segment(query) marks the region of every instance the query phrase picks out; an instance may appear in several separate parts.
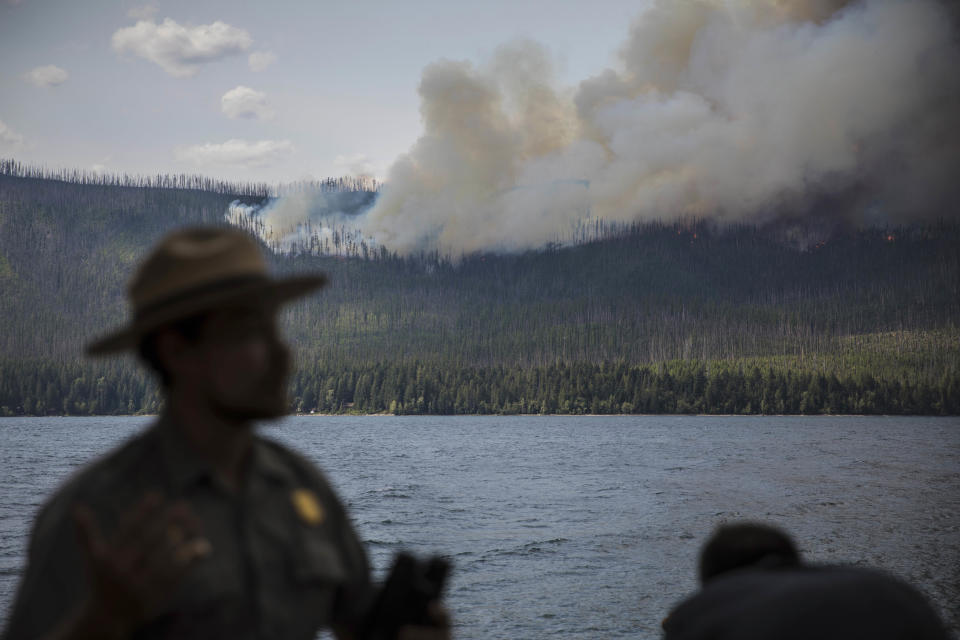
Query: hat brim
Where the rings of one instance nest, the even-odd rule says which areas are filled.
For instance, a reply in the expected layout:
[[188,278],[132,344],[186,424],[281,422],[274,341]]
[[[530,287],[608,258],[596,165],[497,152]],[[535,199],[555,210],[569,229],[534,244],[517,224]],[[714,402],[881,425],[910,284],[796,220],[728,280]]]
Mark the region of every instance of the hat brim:
[[104,336],[88,344],[85,351],[88,356],[109,355],[138,347],[143,337],[164,325],[204,312],[222,308],[241,301],[245,303],[260,301],[279,305],[293,300],[328,285],[328,278],[322,274],[316,274],[253,282],[206,292],[202,295],[182,300],[166,306],[144,318],[135,318],[125,327]]

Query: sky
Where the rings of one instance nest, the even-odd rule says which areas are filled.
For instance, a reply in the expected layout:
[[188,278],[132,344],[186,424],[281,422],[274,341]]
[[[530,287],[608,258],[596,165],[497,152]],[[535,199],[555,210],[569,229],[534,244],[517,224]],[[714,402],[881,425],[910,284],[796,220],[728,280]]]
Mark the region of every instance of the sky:
[[519,251],[570,238],[599,219],[616,224],[696,218],[728,223],[796,223],[825,229],[960,219],[960,73],[960,10],[953,0],[560,0],[283,2],[157,0],[156,4],[110,1],[0,0],[0,154],[32,165],[139,174],[180,173],[274,184],[348,175],[370,175],[386,183],[374,205],[360,216],[336,208],[322,193],[289,195],[253,211],[228,214],[260,216],[276,238],[297,237],[305,227],[348,225],[360,235],[401,252],[436,250],[453,255],[478,251]]
[[525,0],[475,2],[369,0],[354,2],[263,2],[159,0],[150,4],[120,1],[0,0],[0,156],[47,166],[130,173],[195,173],[227,179],[278,182],[362,173],[384,178],[395,158],[408,150],[422,132],[418,87],[425,66],[442,59],[482,63],[501,45],[521,39],[534,39],[550,53],[560,82],[572,85],[616,63],[616,49],[642,1],[598,0],[590,3]]

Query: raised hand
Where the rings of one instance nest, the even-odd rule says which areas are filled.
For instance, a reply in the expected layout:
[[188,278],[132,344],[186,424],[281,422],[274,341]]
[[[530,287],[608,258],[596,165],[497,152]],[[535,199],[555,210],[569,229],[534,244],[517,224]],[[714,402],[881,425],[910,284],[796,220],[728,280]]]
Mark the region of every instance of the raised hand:
[[192,566],[211,552],[210,543],[201,535],[199,524],[186,503],[165,501],[159,493],[150,492],[123,516],[115,534],[109,538],[105,537],[91,509],[85,506],[77,506],[74,515],[91,578],[91,597],[80,620],[82,626],[95,628],[99,636],[117,638],[125,637],[138,626],[159,612]]

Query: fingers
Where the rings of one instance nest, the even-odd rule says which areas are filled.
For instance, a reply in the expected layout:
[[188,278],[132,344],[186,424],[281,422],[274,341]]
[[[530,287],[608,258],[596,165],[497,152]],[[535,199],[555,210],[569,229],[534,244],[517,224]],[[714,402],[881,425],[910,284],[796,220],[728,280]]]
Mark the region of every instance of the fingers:
[[203,537],[199,521],[189,508],[186,502],[178,501],[169,507],[166,514],[167,542],[173,550],[173,559],[178,566],[186,566],[209,554],[212,549],[208,541]]
[[178,566],[186,569],[196,561],[209,555],[213,548],[205,538],[195,538],[186,541],[176,548],[173,555],[174,563]]
[[185,501],[155,503],[151,498],[146,504],[142,503],[136,509],[127,529],[121,535],[130,551],[130,569],[142,576],[143,581],[164,583],[171,579],[177,578],[195,561],[209,554],[211,545],[201,536],[199,522]]
[[210,554],[212,545],[201,535],[199,522],[183,500],[170,504],[166,504],[160,512],[154,512],[152,520],[142,526],[141,554],[136,571],[143,583],[151,585],[151,589],[160,591],[173,588],[196,562]]
[[185,538],[192,538],[200,536],[202,532],[200,522],[184,500],[180,500],[171,504],[167,511],[167,515],[171,529],[178,530],[173,535],[181,535]]
[[211,545],[202,535],[199,521],[184,501],[169,503],[158,492],[150,492],[135,503],[120,519],[115,535],[105,537],[92,510],[87,505],[78,505],[73,513],[82,547],[90,568],[91,608],[102,613],[104,619],[117,620],[133,628],[169,599],[187,572],[202,558],[211,553]]
[[150,491],[143,496],[132,509],[128,511],[121,517],[114,541],[114,545],[122,548],[128,546],[135,541],[143,539],[145,534],[145,530],[161,511],[164,505],[163,497],[158,491]]
[[108,539],[102,532],[91,509],[83,504],[74,509],[74,516],[83,548],[93,564],[96,573],[111,583],[124,584],[134,593],[144,589],[155,591],[175,584],[194,563],[211,552],[211,545],[202,535],[199,521],[185,501],[167,502],[159,492],[148,492],[121,516],[115,534]]
[[166,554],[169,543],[167,509],[149,512],[144,521],[138,523],[133,530],[137,535],[126,542],[130,547],[130,570],[142,572],[148,567],[156,563],[155,556]]

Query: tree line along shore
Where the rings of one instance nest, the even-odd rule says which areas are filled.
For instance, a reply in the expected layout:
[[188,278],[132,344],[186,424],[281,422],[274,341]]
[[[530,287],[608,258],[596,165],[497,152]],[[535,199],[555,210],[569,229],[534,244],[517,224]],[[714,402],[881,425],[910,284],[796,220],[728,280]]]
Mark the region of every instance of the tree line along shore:
[[[617,364],[564,364],[527,368],[488,367],[456,369],[420,363],[343,366],[332,370],[320,365],[308,367],[293,377],[290,411],[294,413],[432,415],[538,414],[557,415],[649,414],[739,414],[744,415],[839,414],[960,415],[960,375],[946,372],[939,380],[917,383],[880,379],[867,372],[846,376],[805,371],[764,369],[731,363],[675,361],[654,366]],[[163,408],[155,385],[134,367],[91,371],[83,365],[35,364],[27,368],[4,362],[0,366],[0,416],[29,415],[104,415],[155,414]]]
[[[581,225],[536,252],[447,256],[434,251],[408,255],[305,240],[269,257],[278,273],[322,270],[333,282],[323,293],[288,307],[281,320],[299,365],[291,385],[291,410],[304,413],[567,414],[671,413],[778,414],[960,414],[960,224],[946,220],[925,224],[860,228],[824,225],[821,221],[720,225],[707,220],[652,221],[623,225]],[[259,185],[242,189],[178,177],[90,181],[79,175],[47,175],[0,170],[0,415],[75,415],[152,413],[158,410],[156,385],[130,357],[99,362],[82,359],[83,344],[124,321],[127,312],[124,286],[140,256],[166,231],[187,224],[224,224],[230,203],[261,204],[270,200]],[[356,182],[318,182],[325,190],[357,190]],[[376,193],[365,192],[344,201],[371,202]]]

